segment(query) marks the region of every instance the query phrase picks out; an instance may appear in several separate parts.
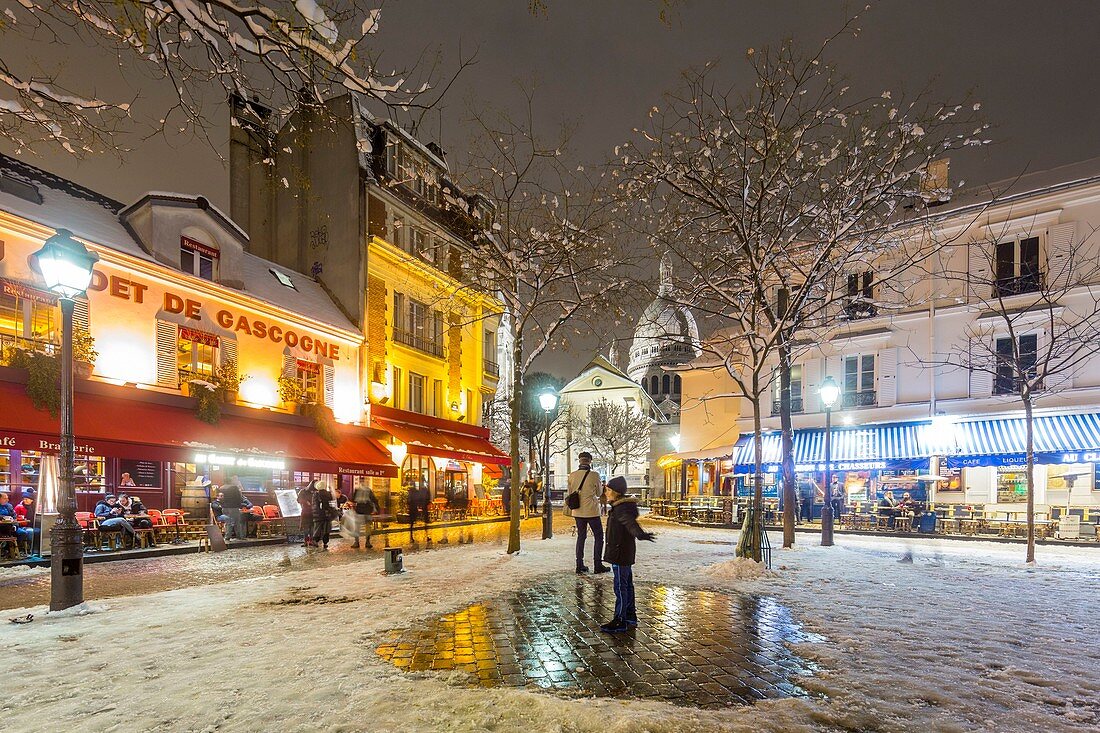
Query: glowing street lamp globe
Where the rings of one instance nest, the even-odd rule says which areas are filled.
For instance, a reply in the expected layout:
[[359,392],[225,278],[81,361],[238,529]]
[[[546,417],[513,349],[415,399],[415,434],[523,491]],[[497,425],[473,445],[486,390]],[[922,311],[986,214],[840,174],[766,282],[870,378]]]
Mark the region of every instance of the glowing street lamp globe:
[[559,398],[557,394],[553,392],[545,392],[539,395],[539,402],[542,409],[548,413],[554,411],[557,405]]
[[827,376],[820,385],[819,394],[822,404],[827,409],[831,409],[837,402],[840,396],[840,386],[831,376]]
[[85,292],[90,284],[93,266],[99,259],[98,255],[89,251],[79,242],[73,238],[71,232],[65,229],[58,229],[35,254],[36,262],[48,289],[59,296],[71,299]]

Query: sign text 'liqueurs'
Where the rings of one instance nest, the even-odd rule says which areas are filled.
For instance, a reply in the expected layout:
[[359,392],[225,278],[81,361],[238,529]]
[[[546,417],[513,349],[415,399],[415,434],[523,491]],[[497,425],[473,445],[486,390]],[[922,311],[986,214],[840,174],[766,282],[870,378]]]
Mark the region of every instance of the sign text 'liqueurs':
[[[275,343],[281,343],[334,360],[340,359],[340,345],[323,341],[307,334],[300,334],[293,330],[243,315],[235,315],[226,309],[220,309],[214,315],[214,321],[222,328],[262,339],[266,338]],[[118,275],[106,275],[94,269],[89,291],[106,291],[114,297],[140,304],[145,302],[149,286]],[[164,291],[162,308],[165,312],[179,315],[198,321],[202,320],[202,302]]]

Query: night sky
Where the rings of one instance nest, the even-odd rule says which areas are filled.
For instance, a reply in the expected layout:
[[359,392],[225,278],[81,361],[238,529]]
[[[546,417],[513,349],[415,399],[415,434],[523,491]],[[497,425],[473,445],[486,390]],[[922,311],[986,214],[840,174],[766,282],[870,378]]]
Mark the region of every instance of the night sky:
[[[468,104],[514,104],[516,79],[535,80],[538,111],[550,124],[566,116],[577,123],[573,153],[582,161],[602,161],[676,82],[683,68],[717,58],[732,81],[746,79],[745,48],[772,45],[789,36],[805,48],[814,48],[863,3],[827,2],[689,0],[677,5],[670,26],[659,21],[659,2],[547,0],[547,16],[531,15],[526,0],[430,2],[426,0],[406,0],[384,4],[379,42],[387,67],[405,64],[426,48],[442,50],[445,68],[453,68],[459,52],[477,50],[478,63],[463,74],[437,114],[431,114],[420,137],[441,140],[454,165],[460,167],[467,134],[463,121]],[[987,182],[1100,155],[1096,132],[1100,125],[1100,78],[1096,71],[1095,33],[1100,26],[1100,2],[908,1],[881,2],[862,15],[860,37],[844,40],[832,58],[847,72],[856,91],[894,90],[895,96],[929,88],[937,98],[961,99],[969,93],[982,102],[996,144],[952,163],[952,181]],[[149,189],[200,193],[227,208],[229,174],[217,154],[225,154],[226,126],[213,134],[218,150],[183,136],[142,141],[138,132],[126,139],[130,153],[81,161],[48,150],[27,160],[128,203]],[[3,43],[25,47],[28,57],[43,68],[63,70],[73,84],[92,85],[99,96],[136,99],[137,108],[154,118],[161,95],[148,79],[119,68],[111,55],[56,45],[30,46],[3,36]],[[227,121],[223,109],[211,109],[218,122]]]

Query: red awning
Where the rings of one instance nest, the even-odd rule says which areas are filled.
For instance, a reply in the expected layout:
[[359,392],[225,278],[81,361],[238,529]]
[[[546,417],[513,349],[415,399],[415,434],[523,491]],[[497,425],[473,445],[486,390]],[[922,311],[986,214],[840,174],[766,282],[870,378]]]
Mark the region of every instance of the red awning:
[[511,458],[498,449],[488,440],[489,430],[480,427],[375,405],[372,409],[372,425],[386,431],[407,445],[409,453],[487,464],[510,465]]
[[[361,427],[339,426],[340,441],[336,447],[323,440],[311,426],[295,424],[282,415],[257,411],[257,416],[224,415],[215,426],[198,420],[190,409],[132,398],[142,393],[134,389],[95,384],[93,391],[74,394],[74,429],[78,454],[154,460],[193,462],[196,453],[247,454],[285,458],[288,469],[370,476],[397,476],[397,469],[386,450]],[[0,382],[0,447],[53,452],[58,450],[59,421],[48,413],[34,409],[20,383]]]

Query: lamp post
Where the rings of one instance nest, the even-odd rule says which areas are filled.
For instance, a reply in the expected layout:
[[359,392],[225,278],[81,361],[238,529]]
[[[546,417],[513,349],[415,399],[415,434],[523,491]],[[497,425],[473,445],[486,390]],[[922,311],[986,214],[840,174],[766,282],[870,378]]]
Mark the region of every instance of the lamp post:
[[544,469],[543,524],[542,539],[549,539],[553,537],[552,522],[552,513],[550,493],[550,469],[549,464],[550,452],[550,429],[552,421],[552,414],[556,409],[559,398],[558,394],[552,391],[548,391],[539,395],[539,402],[546,415],[544,430],[545,434],[544,451]]
[[83,561],[82,530],[76,519],[76,503],[74,485],[74,442],[72,412],[73,338],[73,324],[74,298],[84,293],[90,283],[93,265],[99,258],[74,239],[68,230],[58,229],[34,255],[47,288],[58,296],[62,315],[60,437],[58,518],[51,531],[51,610],[56,611],[83,603],[82,569]]
[[826,376],[819,388],[819,395],[825,411],[825,440],[824,501],[821,517],[822,528],[821,535],[821,546],[833,546],[833,523],[831,479],[831,412],[840,397],[840,385],[830,376]]

